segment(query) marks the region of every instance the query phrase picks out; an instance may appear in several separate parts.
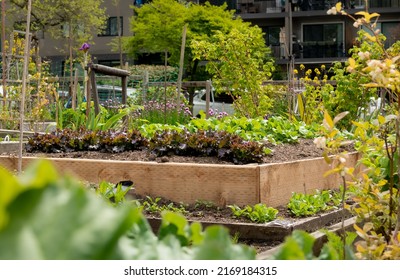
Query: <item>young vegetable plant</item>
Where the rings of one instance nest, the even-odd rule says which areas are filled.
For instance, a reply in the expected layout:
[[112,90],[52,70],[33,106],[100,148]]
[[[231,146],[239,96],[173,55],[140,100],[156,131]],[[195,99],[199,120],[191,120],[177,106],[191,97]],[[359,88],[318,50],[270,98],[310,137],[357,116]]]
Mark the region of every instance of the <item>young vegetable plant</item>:
[[227,206],[232,210],[232,213],[233,217],[238,218],[245,218],[253,222],[258,223],[265,223],[270,221],[275,220],[278,213],[277,209],[270,207],[268,207],[264,204],[260,203],[253,206],[253,207],[248,205],[243,208],[243,209],[236,205],[231,205]]
[[322,211],[325,211],[336,208],[341,204],[340,194],[329,190],[319,191],[318,189],[315,194],[293,193],[291,198],[287,206],[291,213],[292,214],[297,217],[311,216],[316,214]]
[[111,182],[102,181],[99,185],[95,190],[96,194],[97,194],[113,204],[117,205],[122,203],[125,202],[125,197],[128,192],[133,188],[133,182],[129,181],[124,181],[120,182],[117,184],[109,183]]
[[156,213],[161,213],[165,211],[167,211],[184,214],[188,212],[187,211],[183,205],[175,206],[175,204],[171,202],[172,203],[162,205],[160,202],[161,198],[158,197],[153,199],[152,197],[148,196],[147,196],[145,201],[142,203],[143,209],[143,210],[153,214]]

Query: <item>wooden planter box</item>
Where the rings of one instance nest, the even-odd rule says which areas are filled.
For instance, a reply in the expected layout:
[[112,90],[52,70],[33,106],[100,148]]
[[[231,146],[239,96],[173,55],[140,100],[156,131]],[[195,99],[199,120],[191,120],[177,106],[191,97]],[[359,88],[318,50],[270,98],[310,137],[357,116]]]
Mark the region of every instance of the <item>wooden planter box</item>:
[[[287,204],[293,192],[310,193],[317,189],[337,189],[341,182],[339,176],[335,175],[324,177],[323,175],[329,168],[323,158],[316,158],[283,163],[257,165],[253,164],[239,166],[235,165],[196,164],[184,163],[169,163],[101,160],[62,158],[49,158],[62,174],[71,174],[87,182],[98,183],[104,180],[109,182],[116,183],[123,180],[130,180],[134,182],[137,194],[148,195],[155,197],[163,197],[177,202],[192,203],[201,200],[212,202],[219,205],[237,204],[241,206],[263,203],[273,207]],[[18,159],[7,156],[0,156],[0,165],[11,171],[16,170]],[[358,154],[354,153],[349,156],[348,166],[354,166],[358,158]],[[38,158],[30,157],[23,157],[23,169],[32,161]]]

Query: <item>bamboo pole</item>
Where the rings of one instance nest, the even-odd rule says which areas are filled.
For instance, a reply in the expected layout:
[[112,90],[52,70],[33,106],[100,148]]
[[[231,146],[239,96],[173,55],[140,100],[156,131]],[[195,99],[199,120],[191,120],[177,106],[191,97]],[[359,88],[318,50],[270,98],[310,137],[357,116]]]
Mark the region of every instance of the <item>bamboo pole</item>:
[[180,97],[182,80],[183,72],[184,58],[185,52],[186,38],[187,28],[187,24],[183,27],[182,38],[181,49],[180,56],[180,60],[178,77],[177,84],[177,94],[178,92],[177,99],[177,108],[179,108],[180,104]]
[[6,0],[2,0],[1,8],[2,8],[1,18],[2,26],[1,37],[2,57],[2,75],[3,95],[3,106],[4,110],[5,110],[7,99],[7,79],[6,75],[7,69],[6,64],[7,66],[6,59],[6,52],[5,45],[6,35],[6,31],[5,27],[6,21],[5,22],[6,14],[5,12],[6,8]]
[[19,145],[18,168],[18,173],[22,173],[22,160],[23,138],[23,132],[24,110],[25,104],[26,86],[27,82],[29,57],[30,41],[30,28],[31,10],[32,0],[28,0],[26,28],[25,36],[24,55],[23,73],[22,78],[22,92],[20,108],[20,132]]
[[75,73],[73,86],[72,91],[72,109],[75,110],[77,105],[77,93],[79,84],[78,81],[78,69],[75,69]]

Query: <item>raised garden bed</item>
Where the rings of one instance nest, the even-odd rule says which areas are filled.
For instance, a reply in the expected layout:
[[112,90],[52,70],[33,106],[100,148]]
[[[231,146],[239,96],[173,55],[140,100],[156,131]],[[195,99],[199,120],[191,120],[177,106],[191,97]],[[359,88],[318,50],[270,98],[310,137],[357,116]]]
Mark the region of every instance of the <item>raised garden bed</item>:
[[[343,214],[342,210],[335,210],[330,212],[324,213],[310,217],[295,219],[277,219],[268,223],[260,224],[241,222],[211,222],[200,220],[196,220],[188,219],[189,222],[200,221],[204,228],[214,225],[222,225],[229,229],[231,235],[237,235],[241,239],[257,241],[283,241],[285,237],[291,234],[295,230],[301,230],[309,232],[312,232],[336,223],[340,221]],[[157,232],[161,223],[161,218],[157,218],[147,217],[148,220],[154,232]],[[345,210],[344,217],[349,219],[351,216],[349,212]]]
[[[216,164],[197,164],[191,163],[123,161],[63,158],[49,158],[63,175],[69,173],[87,182],[98,183],[104,180],[109,182],[116,183],[123,180],[129,180],[134,181],[136,192],[141,195],[148,195],[154,197],[163,197],[173,201],[187,203],[194,203],[198,200],[204,200],[219,205],[254,205],[258,203],[263,203],[273,207],[284,205],[288,202],[293,192],[302,193],[310,193],[317,189],[336,189],[340,184],[340,178],[336,176],[322,176],[329,168],[323,158],[314,158],[281,163],[240,165]],[[0,159],[0,164],[9,170],[16,170],[18,161],[15,156],[3,155]],[[358,158],[358,153],[351,153],[348,160],[350,166],[354,166]],[[37,157],[23,157],[22,163],[24,168]]]

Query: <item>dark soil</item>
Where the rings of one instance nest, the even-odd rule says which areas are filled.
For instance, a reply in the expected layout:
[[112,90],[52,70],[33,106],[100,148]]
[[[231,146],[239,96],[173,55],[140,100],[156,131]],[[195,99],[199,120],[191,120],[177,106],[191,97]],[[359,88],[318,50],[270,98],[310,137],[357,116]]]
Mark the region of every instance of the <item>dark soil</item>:
[[[243,217],[239,218],[233,218],[231,209],[228,207],[220,207],[205,201],[199,201],[192,205],[181,204],[162,198],[157,203],[157,205],[174,207],[175,209],[184,208],[187,212],[182,213],[189,221],[208,222],[219,224],[251,223],[253,222]],[[282,243],[282,241],[273,240],[265,241],[261,240],[243,239],[238,236],[233,238],[239,238],[238,242],[252,247],[259,253],[266,251]],[[292,216],[286,206],[282,206],[280,207],[274,207],[279,211],[276,220],[284,220],[288,223],[294,223],[294,222],[303,220],[306,218],[299,218]],[[144,213],[147,218],[160,218],[161,216],[160,212],[149,212],[144,209]],[[133,195],[131,198],[140,200],[142,202],[146,200],[145,197]],[[319,214],[314,215],[319,217]]]

